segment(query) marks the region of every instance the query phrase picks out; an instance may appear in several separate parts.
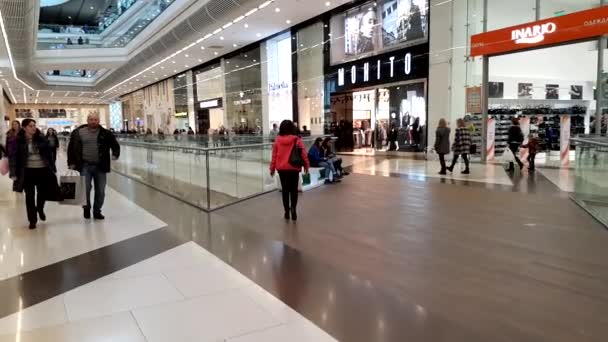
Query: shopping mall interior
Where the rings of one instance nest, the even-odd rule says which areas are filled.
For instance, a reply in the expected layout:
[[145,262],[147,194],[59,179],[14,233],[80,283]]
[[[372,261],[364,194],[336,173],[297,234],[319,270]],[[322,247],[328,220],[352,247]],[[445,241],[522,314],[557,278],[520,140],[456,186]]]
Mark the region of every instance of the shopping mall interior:
[[608,336],[608,1],[599,0],[0,0],[0,279],[0,342],[172,341],[235,342],[444,342],[605,342]]

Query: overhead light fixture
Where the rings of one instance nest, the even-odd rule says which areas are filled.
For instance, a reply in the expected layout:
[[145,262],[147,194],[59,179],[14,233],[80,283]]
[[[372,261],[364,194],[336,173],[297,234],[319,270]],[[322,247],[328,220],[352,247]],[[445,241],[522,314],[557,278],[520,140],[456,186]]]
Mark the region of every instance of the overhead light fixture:
[[203,46],[200,47],[202,51],[203,50],[206,48]]
[[237,48],[235,47],[238,47],[238,44],[234,43],[233,46],[233,47]]
[[247,12],[244,16],[247,17],[253,14],[258,11],[258,8],[253,8],[253,9]]
[[199,63],[202,63],[204,61],[202,59],[198,59]]
[[185,57],[188,58],[190,56],[187,54],[185,54]]
[[220,28],[216,29],[216,30],[211,33],[213,34],[217,34],[222,31],[222,28]]
[[222,27],[222,29],[226,29],[234,24],[231,22],[230,22],[226,24]]
[[275,12],[278,13],[281,11],[280,8],[276,7],[278,8],[275,8]]
[[220,36],[220,40],[224,40],[225,38],[222,36]]
[[329,1],[328,0],[325,4],[326,8],[327,7],[331,6],[331,2]]
[[249,26],[246,22],[246,24],[244,24],[244,28],[249,28]]
[[257,37],[261,37],[261,33],[257,33],[256,35]]
[[234,22],[235,24],[239,22],[245,18],[246,17],[242,15],[233,20],[233,24]]
[[291,24],[291,20],[287,19],[289,20],[286,20],[287,25],[288,24]]
[[216,51],[213,53],[217,56],[219,53]]
[[267,1],[261,4],[261,6],[260,4],[258,8],[261,9],[265,8],[266,7],[272,3],[274,1],[268,0],[270,1]]

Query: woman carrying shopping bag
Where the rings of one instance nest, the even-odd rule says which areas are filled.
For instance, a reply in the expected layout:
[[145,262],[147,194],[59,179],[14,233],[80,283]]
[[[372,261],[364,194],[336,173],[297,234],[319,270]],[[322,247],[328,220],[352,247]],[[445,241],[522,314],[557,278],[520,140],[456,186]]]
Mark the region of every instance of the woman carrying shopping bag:
[[45,203],[48,198],[56,196],[55,190],[57,190],[56,169],[52,154],[52,150],[47,140],[37,128],[35,119],[24,119],[22,123],[22,130],[18,133],[16,141],[14,186],[13,187],[16,192],[21,192],[25,191],[25,196],[28,220],[30,229],[35,229],[38,219],[45,221],[46,217],[44,210]]
[[446,169],[452,172],[458,160],[459,156],[461,156],[465,163],[465,169],[462,174],[470,174],[468,155],[470,151],[471,143],[470,131],[466,127],[464,119],[457,119],[457,128],[455,134],[455,138],[452,149],[454,153],[454,157],[451,166]]
[[282,191],[282,198],[284,210],[284,217],[287,221],[290,217],[293,221],[297,221],[297,211],[299,175],[303,167],[306,175],[308,174],[309,166],[308,156],[302,141],[296,134],[296,128],[293,122],[289,120],[284,120],[280,126],[278,135],[273,146],[272,159],[270,166],[270,174],[274,177],[275,172],[278,171],[281,183]]

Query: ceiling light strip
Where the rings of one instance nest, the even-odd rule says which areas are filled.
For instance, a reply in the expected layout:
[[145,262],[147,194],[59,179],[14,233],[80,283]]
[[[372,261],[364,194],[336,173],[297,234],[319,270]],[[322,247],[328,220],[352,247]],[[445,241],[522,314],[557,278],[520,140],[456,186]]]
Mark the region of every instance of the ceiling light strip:
[[15,79],[31,90],[35,90],[34,89],[26,83],[20,79],[18,78],[15,67],[12,55],[11,50],[6,31],[3,16],[1,10],[0,13],[0,26],[7,51],[12,72]]
[[[212,33],[206,34],[203,38],[199,39],[194,43],[192,43],[186,47],[155,63],[136,74],[118,83],[104,91],[104,93],[108,93],[120,86],[124,84],[161,64],[170,59],[185,51],[199,43],[205,40],[222,31],[222,28],[218,28]],[[244,15],[238,17],[229,23],[235,23],[242,20],[247,17],[258,11],[259,9],[267,7],[270,4],[276,0],[268,0],[259,6],[249,11]],[[228,25],[224,27],[232,26],[227,24]],[[217,51],[215,54],[217,55]]]

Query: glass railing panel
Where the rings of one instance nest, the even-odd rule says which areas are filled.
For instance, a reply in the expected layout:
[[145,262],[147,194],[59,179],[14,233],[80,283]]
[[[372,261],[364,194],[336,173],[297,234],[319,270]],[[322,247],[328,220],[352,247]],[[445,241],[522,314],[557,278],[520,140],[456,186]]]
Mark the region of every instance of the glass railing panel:
[[210,204],[210,209],[227,205],[239,201],[238,188],[238,159],[240,148],[224,148],[209,151],[209,182]]
[[267,172],[263,172],[264,165],[268,165],[264,160],[264,145],[254,145],[250,147],[244,147],[236,150],[236,164],[237,176],[236,180],[237,184],[237,198],[242,199],[247,198],[264,192],[264,177]]
[[581,137],[572,139],[576,147],[576,161],[574,165],[574,172],[575,176],[574,185],[574,191],[571,197],[574,200],[598,220],[608,227],[608,138],[604,137]]

